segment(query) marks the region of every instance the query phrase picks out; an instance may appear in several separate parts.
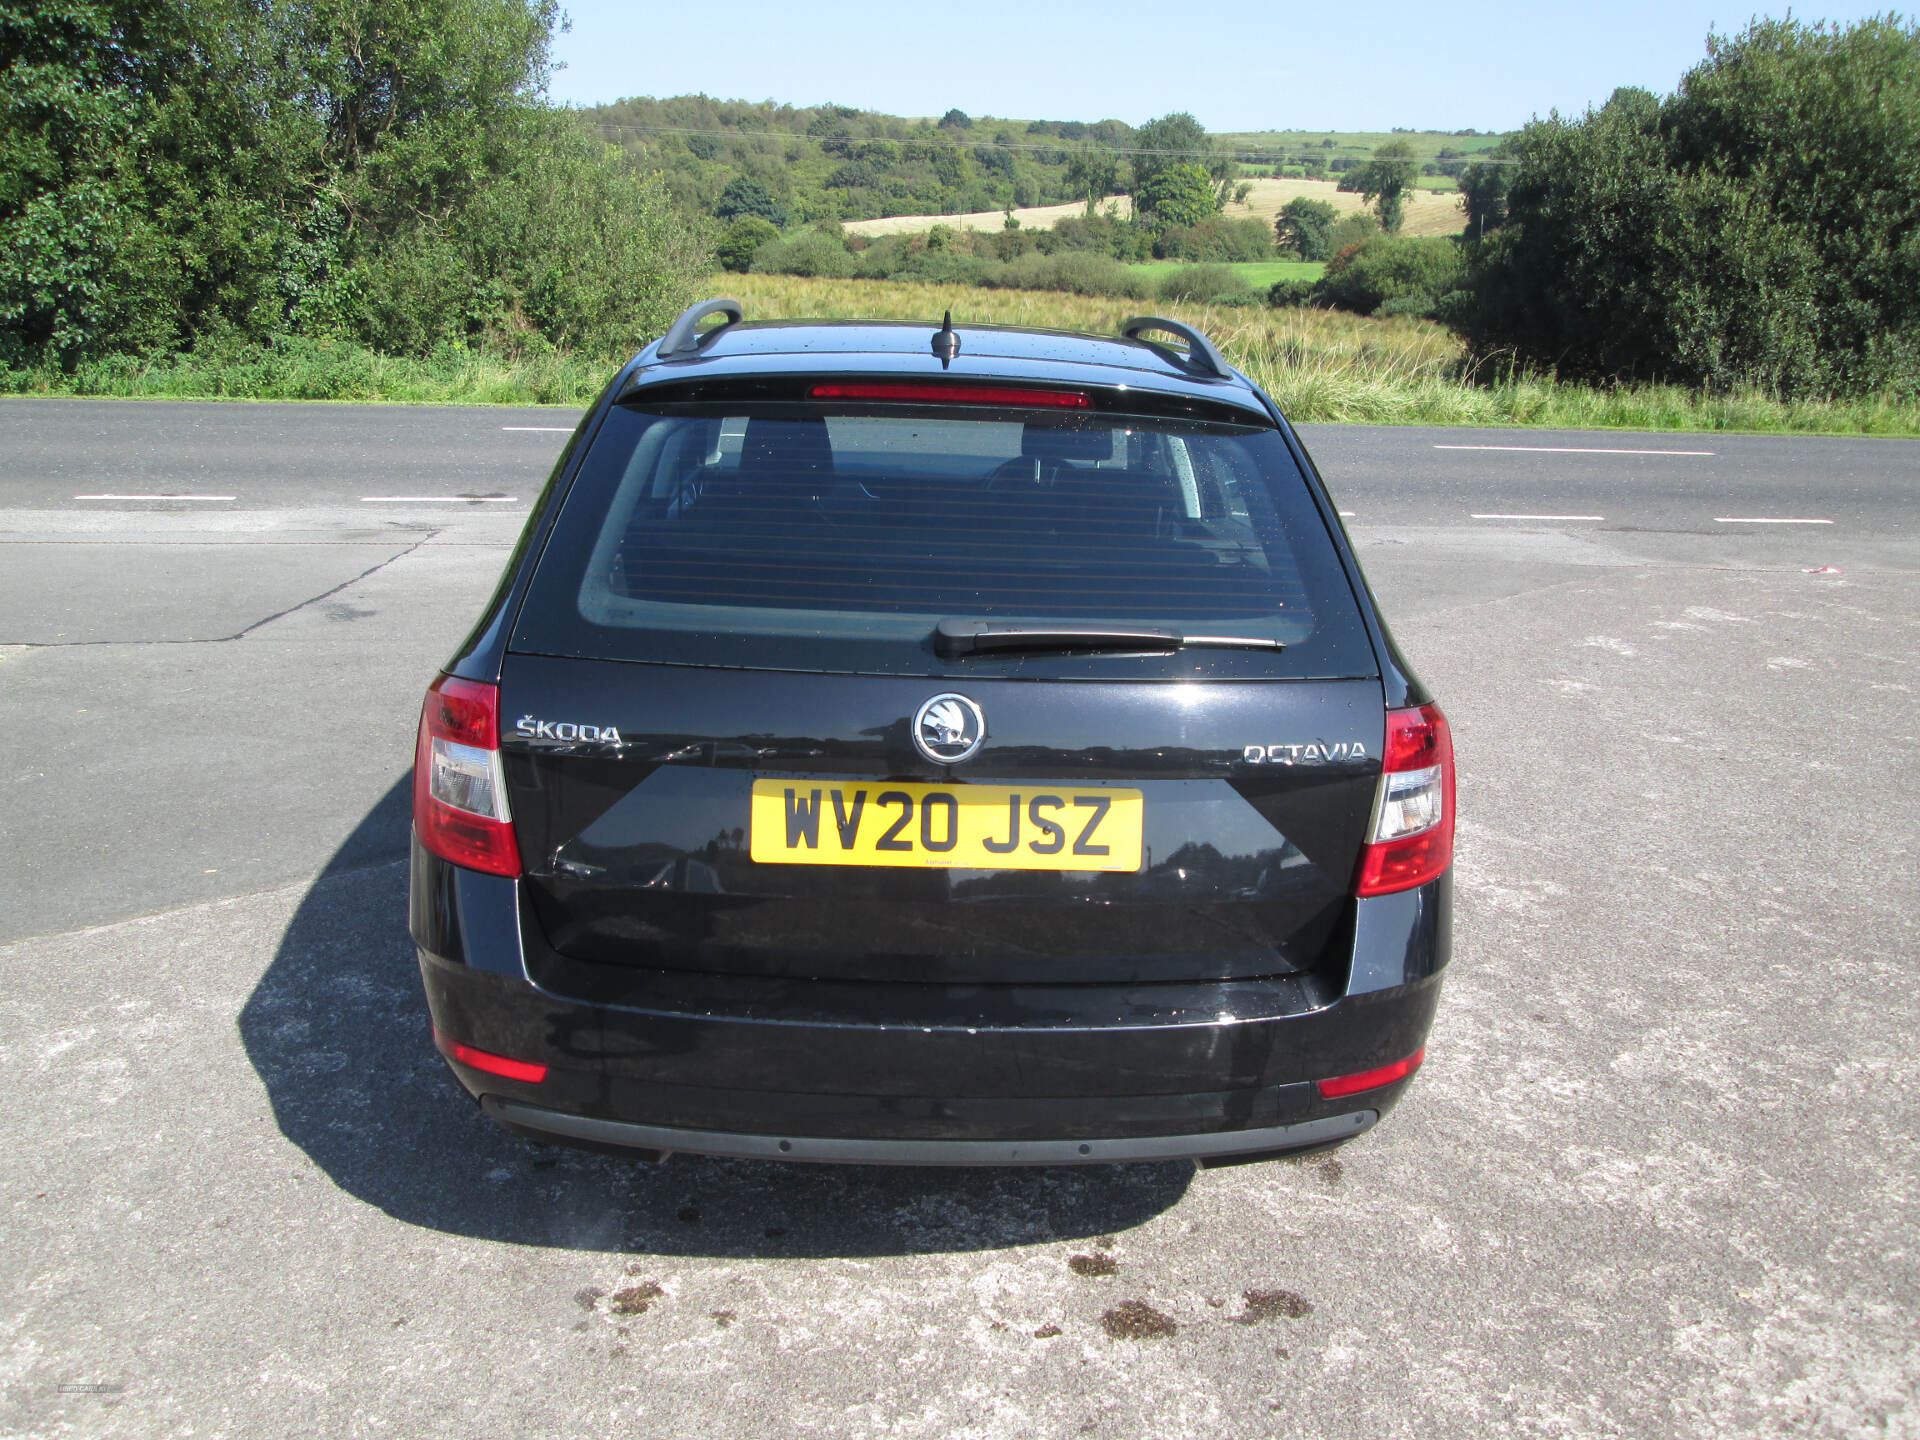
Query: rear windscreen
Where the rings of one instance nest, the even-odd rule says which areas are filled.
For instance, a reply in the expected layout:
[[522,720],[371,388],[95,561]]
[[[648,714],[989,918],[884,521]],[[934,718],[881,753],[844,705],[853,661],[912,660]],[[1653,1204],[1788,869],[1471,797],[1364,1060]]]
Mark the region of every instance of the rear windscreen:
[[[1177,676],[1371,675],[1373,658],[1337,556],[1290,451],[1272,428],[1121,416],[835,409],[814,404],[734,402],[730,406],[613,407],[593,439],[539,564],[512,641],[518,651],[689,664],[925,675]],[[943,659],[933,653],[933,628],[942,621],[1134,623],[1196,635],[1282,642],[1286,649],[1184,649],[1168,654],[992,654]]]

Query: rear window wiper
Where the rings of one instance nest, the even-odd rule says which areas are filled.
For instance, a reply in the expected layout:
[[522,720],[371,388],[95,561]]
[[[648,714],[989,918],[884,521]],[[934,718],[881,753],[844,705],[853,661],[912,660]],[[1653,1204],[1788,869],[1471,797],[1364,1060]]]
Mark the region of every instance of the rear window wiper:
[[1167,627],[1035,622],[1031,623],[944,619],[937,623],[934,636],[936,653],[944,659],[999,652],[1073,652],[1078,651],[1171,652],[1184,648],[1227,648],[1282,651],[1285,642],[1263,637],[1185,634]]

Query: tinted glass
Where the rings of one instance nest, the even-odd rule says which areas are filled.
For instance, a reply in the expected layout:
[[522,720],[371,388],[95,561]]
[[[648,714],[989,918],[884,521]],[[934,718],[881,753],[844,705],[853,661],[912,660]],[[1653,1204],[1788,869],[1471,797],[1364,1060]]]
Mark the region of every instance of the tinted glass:
[[[596,436],[539,566],[514,639],[516,649],[604,658],[874,673],[1224,676],[1369,674],[1374,668],[1348,585],[1290,452],[1272,429],[1139,418],[952,411],[834,413],[796,404],[614,409]],[[1121,622],[1285,642],[1285,652],[1188,649],[1171,655],[998,655],[939,660],[931,635],[940,619]]]

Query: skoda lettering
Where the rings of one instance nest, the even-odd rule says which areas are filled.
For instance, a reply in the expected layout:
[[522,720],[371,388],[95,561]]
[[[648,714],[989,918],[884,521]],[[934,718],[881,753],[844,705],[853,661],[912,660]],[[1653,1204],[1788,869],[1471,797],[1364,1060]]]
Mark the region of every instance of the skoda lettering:
[[521,738],[573,743],[592,742],[621,746],[623,742],[617,727],[541,720],[527,714],[516,723],[516,734]]

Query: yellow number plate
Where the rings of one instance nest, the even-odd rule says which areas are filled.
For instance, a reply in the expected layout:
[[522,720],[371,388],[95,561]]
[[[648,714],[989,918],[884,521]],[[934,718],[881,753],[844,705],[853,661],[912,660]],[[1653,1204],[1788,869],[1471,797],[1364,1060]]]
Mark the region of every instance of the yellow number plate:
[[1047,786],[948,786],[883,782],[858,783],[760,779],[751,788],[750,858],[759,863],[1081,871],[1135,871],[1140,867],[1143,830],[1143,793],[1132,789]]

